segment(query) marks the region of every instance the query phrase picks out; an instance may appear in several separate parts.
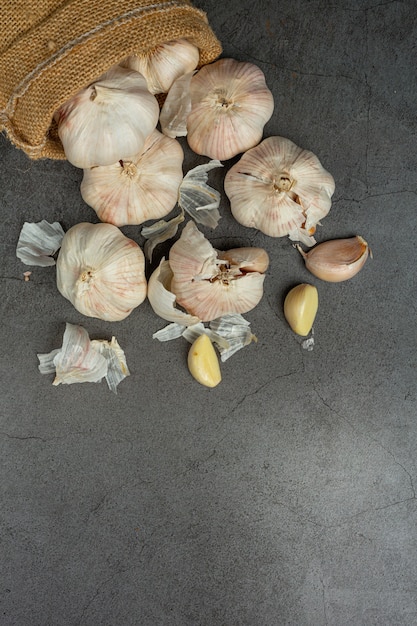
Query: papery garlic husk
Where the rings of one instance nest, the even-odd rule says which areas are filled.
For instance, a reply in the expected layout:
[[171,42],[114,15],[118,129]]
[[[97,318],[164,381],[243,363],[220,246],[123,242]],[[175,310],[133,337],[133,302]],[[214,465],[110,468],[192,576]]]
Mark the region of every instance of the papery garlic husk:
[[192,71],[176,79],[170,88],[161,109],[159,120],[163,134],[173,138],[187,135],[187,118],[191,110],[190,80],[196,71]]
[[249,271],[253,258],[259,257],[259,248],[247,248],[244,259],[237,248],[234,253],[225,253],[216,251],[211,244],[198,229],[194,222],[187,222],[178,241],[174,243],[170,250],[169,261],[173,276],[171,283],[171,290],[176,296],[178,303],[185,308],[187,312],[198,317],[203,321],[211,321],[226,314],[237,313],[244,313],[254,308],[262,298],[265,274],[258,271]]
[[319,160],[312,152],[302,149],[290,140],[283,137],[276,136],[265,139],[257,146],[247,151],[235,165],[226,173],[224,188],[230,202],[232,214],[238,222],[245,226],[255,228],[272,237],[279,237],[291,234],[291,239],[303,238],[303,242],[312,245],[316,242],[312,236],[319,221],[328,214],[335,185],[332,175],[324,169]]
[[185,327],[197,324],[200,320],[199,316],[192,315],[176,307],[177,296],[171,290],[171,284],[173,276],[169,261],[163,258],[158,266],[151,275],[148,282],[148,298],[152,308],[159,317],[168,321],[176,323]]
[[61,294],[71,302],[78,311],[87,316],[110,321],[119,321],[127,317],[133,309],[142,303],[146,296],[147,286],[145,275],[145,257],[137,243],[127,237],[114,225],[101,223],[97,224],[81,223],[69,229],[64,237],[57,261],[57,287]]
[[207,156],[213,159],[226,160],[253,147],[261,140],[264,126],[272,115],[274,106],[273,96],[266,84],[262,70],[254,64],[226,58],[204,66],[193,76],[190,82],[191,110],[187,119],[187,140],[192,150],[198,154]]
[[368,244],[360,235],[355,237],[330,240],[320,243],[307,252],[303,251],[299,245],[297,248],[304,259],[306,268],[314,275],[323,280],[330,282],[339,282],[350,279],[358,273],[363,267],[370,253]]
[[293,331],[300,336],[306,336],[311,332],[318,308],[318,291],[315,286],[306,283],[302,283],[292,288],[287,294],[284,301],[284,314],[287,321]]
[[178,141],[164,135],[155,129],[147,138],[141,151],[134,155],[121,159],[112,165],[85,169],[80,191],[84,201],[95,210],[100,220],[117,226],[141,224],[146,221],[165,217],[177,203],[179,188],[183,178],[182,164],[184,156],[182,148]]
[[213,345],[208,335],[204,333],[198,336],[192,344],[188,354],[188,367],[191,374],[197,382],[205,386],[212,388],[218,385],[221,381],[221,373],[218,358]]
[[58,134],[63,145],[66,158],[75,166],[84,169],[100,165],[108,165],[141,151],[147,137],[157,126],[159,115],[159,106],[155,97],[148,91],[145,78],[136,71],[114,66],[95,82],[79,92],[59,108],[55,115],[58,125]]
[[167,93],[175,80],[181,76],[194,70],[198,65],[200,56],[199,49],[186,39],[179,39],[163,43],[141,54],[134,55],[130,56],[121,63],[121,66],[127,67],[141,73],[146,78],[148,90],[153,94]]

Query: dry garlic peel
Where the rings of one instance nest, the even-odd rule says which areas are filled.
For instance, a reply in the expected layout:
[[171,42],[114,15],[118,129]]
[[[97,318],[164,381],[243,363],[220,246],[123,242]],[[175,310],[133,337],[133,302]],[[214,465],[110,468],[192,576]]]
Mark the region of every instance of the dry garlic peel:
[[296,286],[289,291],[284,301],[284,314],[287,321],[293,331],[300,336],[306,336],[311,332],[318,308],[318,292],[316,286],[304,283]]
[[212,388],[218,385],[221,381],[221,373],[218,358],[212,343],[208,335],[203,333],[193,342],[188,354],[188,367],[191,374],[200,384]]
[[184,327],[196,324],[200,321],[199,317],[187,313],[176,307],[176,296],[171,290],[171,285],[173,274],[169,262],[164,259],[162,259],[158,267],[154,271],[149,279],[148,286],[148,298],[152,308],[157,315],[166,320],[184,326]]
[[85,169],[81,187],[81,194],[85,202],[93,208],[101,221],[119,226],[128,225],[137,225],[149,220],[162,218],[168,214],[176,204],[178,197],[178,190],[183,178],[182,165],[184,156],[183,151],[178,141],[162,134],[155,129],[147,138],[141,151],[133,156],[128,156],[108,166]]
[[191,110],[190,81],[196,71],[192,71],[176,79],[170,88],[162,107],[159,119],[162,132],[166,135],[173,138],[187,135],[187,118]]
[[312,274],[323,280],[330,282],[339,282],[350,279],[358,273],[363,267],[369,255],[369,247],[366,241],[359,236],[349,238],[330,240],[318,244],[306,253],[298,245],[297,248],[304,259],[306,267]]
[[273,97],[265,82],[265,77],[261,69],[252,63],[242,62],[227,58],[202,67],[190,80],[191,111],[187,119],[187,140],[192,150],[198,154],[205,155],[213,159],[227,160],[254,146],[261,140],[264,126],[272,115],[274,106]]
[[101,223],[97,224],[80,223],[68,230],[64,237],[57,261],[57,286],[61,294],[69,300],[79,312],[85,315],[109,321],[118,321],[127,317],[135,307],[142,303],[146,296],[147,286],[144,270],[145,266],[144,254],[136,242],[126,237],[115,225]]
[[319,220],[326,216],[331,206],[331,198],[335,188],[334,180],[330,173],[325,170],[316,156],[312,153],[299,147],[288,139],[276,136],[267,138],[257,146],[247,151],[235,165],[230,169],[225,178],[225,191],[230,201],[232,213],[237,221],[245,226],[255,228],[270,236],[279,237],[291,234],[291,238],[301,240],[312,245],[316,242],[312,237]]
[[254,308],[262,298],[265,273],[248,270],[254,258],[259,257],[259,248],[246,248],[246,254],[242,256],[239,249],[224,254],[215,250],[193,222],[188,222],[182,232],[180,239],[171,246],[169,261],[173,276],[171,283],[171,291],[176,295],[177,301],[189,313],[198,317],[203,321],[211,321],[226,314],[244,313]]
[[113,67],[95,82],[79,92],[59,108],[55,115],[58,125],[58,134],[62,142],[67,159],[75,166],[84,169],[100,165],[109,165],[140,151],[147,137],[157,126],[159,115],[159,106],[155,96],[149,93],[144,77],[137,72],[119,67]]
[[199,62],[199,49],[190,42],[185,39],[179,39],[163,43],[139,55],[132,55],[122,62],[121,65],[135,70],[140,73],[145,77],[149,91],[153,94],[166,93],[177,78],[194,70],[197,66]]

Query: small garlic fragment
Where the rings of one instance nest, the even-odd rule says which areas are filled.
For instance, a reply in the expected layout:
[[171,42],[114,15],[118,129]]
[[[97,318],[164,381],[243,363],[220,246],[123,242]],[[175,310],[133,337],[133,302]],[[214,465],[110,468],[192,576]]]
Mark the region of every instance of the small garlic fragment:
[[216,227],[221,216],[218,210],[220,203],[221,196],[218,191],[207,185],[208,172],[214,168],[223,167],[223,164],[217,160],[211,160],[209,163],[200,165],[188,171],[180,184],[178,202],[179,206],[193,218],[195,222],[199,223],[212,228]]
[[52,255],[60,248],[65,233],[59,222],[50,223],[45,220],[35,223],[25,222],[22,227],[17,245],[16,252],[17,257],[26,265],[47,267],[55,265],[55,260]]
[[198,65],[200,56],[199,49],[186,39],[179,39],[163,43],[141,54],[132,55],[123,61],[120,65],[134,70],[140,73],[145,77],[149,91],[153,94],[166,93],[177,78],[194,70]]
[[314,275],[323,280],[330,282],[338,282],[350,279],[358,273],[363,267],[370,253],[368,243],[360,236],[355,236],[350,238],[338,239],[325,241],[317,245],[307,252],[303,251],[301,247],[297,245],[296,247],[304,259],[306,268]]
[[192,71],[176,79],[170,88],[162,107],[159,120],[163,134],[173,138],[187,135],[187,118],[191,110],[190,81],[196,71]]
[[266,85],[265,77],[261,69],[254,64],[224,57],[214,63],[203,66],[190,80],[191,110],[187,119],[187,140],[192,150],[198,154],[207,156],[213,159],[226,160],[253,147],[261,140],[264,126],[272,116],[274,105],[273,95]]
[[311,330],[318,310],[318,292],[316,287],[310,284],[304,283],[296,286],[289,291],[284,301],[284,314],[287,321],[293,331],[300,336],[307,336]]
[[191,374],[200,384],[212,388],[218,385],[221,381],[221,373],[218,358],[212,343],[207,334],[203,333],[192,344],[188,354],[188,367]]

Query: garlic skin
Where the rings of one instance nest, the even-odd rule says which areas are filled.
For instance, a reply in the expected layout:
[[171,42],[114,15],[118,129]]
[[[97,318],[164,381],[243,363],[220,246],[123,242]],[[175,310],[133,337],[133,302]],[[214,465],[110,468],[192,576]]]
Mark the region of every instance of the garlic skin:
[[193,222],[188,222],[182,232],[180,239],[172,245],[170,252],[169,262],[173,275],[171,283],[171,290],[176,296],[177,301],[189,313],[198,317],[202,322],[211,321],[226,314],[244,313],[254,308],[262,298],[265,274],[258,271],[249,271],[250,266],[254,258],[259,256],[259,250],[255,248],[247,248],[244,256],[239,249],[225,253],[216,251]]
[[247,151],[235,165],[226,174],[224,186],[231,205],[231,211],[236,220],[244,226],[255,228],[269,236],[278,237],[289,235],[296,240],[301,240],[311,246],[316,242],[312,236],[320,220],[327,215],[331,207],[331,198],[334,192],[335,184],[332,175],[323,168],[319,160],[312,152],[302,149],[290,140],[279,136],[265,138],[258,146]]
[[151,275],[148,284],[148,298],[152,308],[157,315],[163,319],[180,325],[184,327],[193,325],[200,322],[200,318],[181,310],[176,307],[177,296],[171,290],[171,285],[173,274],[169,262],[163,258],[158,266]]
[[318,309],[318,291],[316,287],[306,283],[302,283],[292,288],[288,293],[284,301],[284,314],[287,321],[293,331],[300,336],[307,336],[311,331]]
[[227,58],[202,67],[190,80],[191,111],[187,119],[187,140],[192,150],[198,154],[222,161],[229,159],[253,147],[261,140],[264,126],[272,115],[274,106],[273,97],[265,82],[265,77],[261,69],[254,64]]
[[163,43],[152,49],[137,55],[133,55],[124,60],[120,65],[134,70],[140,73],[145,77],[148,89],[152,94],[167,93],[176,79],[194,70],[198,65],[200,56],[199,49],[186,39],[179,39]]
[[137,72],[115,65],[95,82],[79,92],[60,107],[54,116],[58,124],[58,134],[63,145],[66,157],[74,166],[85,169],[95,166],[106,166],[141,151],[147,137],[157,126],[159,115],[159,106],[155,97],[148,91],[145,78]]
[[192,344],[188,354],[188,367],[191,374],[197,382],[205,386],[212,388],[218,385],[221,381],[221,373],[218,358],[212,343],[207,334],[204,333],[198,336]]
[[84,315],[110,321],[119,321],[124,319],[146,298],[147,286],[145,275],[145,257],[137,243],[127,237],[116,227],[110,224],[98,223],[100,224],[80,223],[69,229],[64,237],[57,261],[57,287],[61,294],[70,301],[77,310]]
[[100,220],[117,226],[138,225],[148,220],[161,218],[167,215],[177,203],[179,188],[183,178],[182,164],[184,156],[183,151],[178,141],[164,135],[155,129],[147,138],[142,149],[133,156],[129,156],[110,165],[85,169],[80,189],[84,201],[95,210]]
[[306,268],[315,276],[327,282],[339,282],[350,279],[358,273],[363,267],[370,253],[368,243],[360,236],[356,236],[349,238],[330,240],[318,244],[306,253],[298,245],[297,248],[304,259]]

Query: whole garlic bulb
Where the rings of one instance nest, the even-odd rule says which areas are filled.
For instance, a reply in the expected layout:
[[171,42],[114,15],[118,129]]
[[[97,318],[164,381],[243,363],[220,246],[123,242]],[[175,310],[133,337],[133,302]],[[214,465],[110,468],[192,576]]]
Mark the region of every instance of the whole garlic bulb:
[[155,129],[146,140],[142,150],[135,155],[122,159],[112,165],[85,169],[81,186],[81,194],[85,202],[93,208],[101,221],[111,223],[118,226],[140,224],[151,219],[158,219],[167,215],[177,203],[179,187],[183,178],[182,166],[184,154],[178,141],[162,134]]
[[229,159],[258,144],[262,137],[264,126],[272,115],[274,106],[273,96],[266,84],[264,75],[261,69],[252,63],[242,62],[227,57],[202,67],[190,80],[191,111],[187,118],[187,139],[192,150],[198,154],[222,161]]
[[323,167],[317,157],[311,152],[303,149],[284,137],[275,136],[265,139],[257,146],[247,151],[236,164],[231,167],[225,178],[224,189],[230,201],[232,213],[237,221],[245,226],[256,228],[265,234],[274,237],[289,235],[291,239],[300,240],[311,246],[316,242],[312,236],[320,219],[326,216],[331,206],[331,200],[335,187],[334,179]]
[[130,56],[121,63],[121,65],[135,70],[139,72],[145,77],[149,91],[153,94],[167,93],[175,80],[181,76],[195,69],[199,62],[199,49],[186,39],[179,39],[163,43],[148,51],[135,55]]
[[140,151],[147,137],[157,126],[159,115],[159,106],[155,96],[149,93],[145,78],[136,71],[114,66],[95,82],[79,92],[59,108],[55,115],[58,125],[58,134],[62,142],[67,159],[75,166],[81,168],[110,165],[121,158],[125,158]]
[[269,263],[268,254],[261,248],[239,248],[223,252],[216,251],[196,226],[194,222],[188,222],[183,230],[180,239],[170,248],[169,263],[173,274],[170,289],[176,296],[176,301],[190,314],[196,316],[204,322],[213,320],[226,314],[237,313],[244,313],[254,308],[262,298],[265,273]]
[[114,225],[101,223],[97,224],[81,223],[69,229],[64,237],[57,261],[57,287],[61,294],[71,302],[78,311],[87,316],[110,321],[119,321],[127,317],[133,309],[142,303],[146,296],[147,289],[144,254],[136,242],[128,238]]

